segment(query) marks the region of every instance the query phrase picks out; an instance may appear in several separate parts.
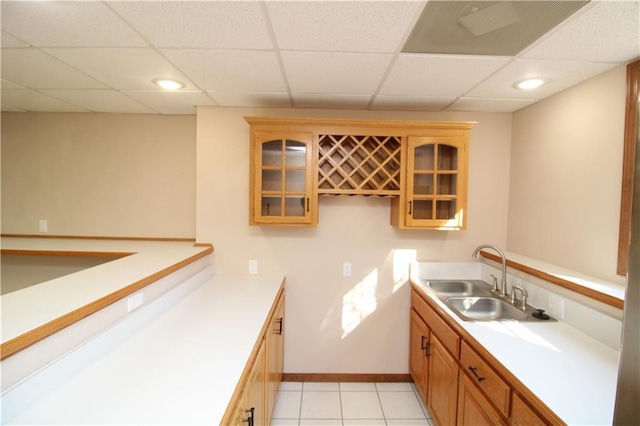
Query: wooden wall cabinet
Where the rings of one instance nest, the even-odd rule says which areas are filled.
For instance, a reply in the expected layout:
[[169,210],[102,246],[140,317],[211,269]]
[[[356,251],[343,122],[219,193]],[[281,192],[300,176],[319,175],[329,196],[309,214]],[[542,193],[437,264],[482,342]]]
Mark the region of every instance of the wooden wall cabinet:
[[496,360],[490,361],[491,355],[481,355],[482,350],[472,338],[465,335],[465,331],[440,311],[435,302],[429,302],[413,287],[411,294],[410,333],[410,372],[418,390],[430,411],[435,423],[439,425],[546,425],[564,424],[558,417],[532,395]]
[[464,136],[408,136],[405,176],[405,190],[400,193],[395,220],[400,228],[462,229],[466,227],[468,168],[468,139],[468,134]]
[[317,196],[315,174],[315,164],[316,152],[312,134],[300,132],[272,132],[252,131],[250,171],[250,224],[315,226],[317,222]]
[[468,150],[470,131],[475,122],[438,122],[296,118],[244,117],[250,125],[251,144],[250,175],[250,225],[316,226],[318,218],[318,195],[350,195],[391,197],[391,224],[400,228],[427,229],[464,229],[466,225]]
[[251,357],[222,420],[221,425],[228,426],[246,426],[251,424],[257,426],[270,425],[283,370],[284,328],[284,288],[280,293],[256,345]]

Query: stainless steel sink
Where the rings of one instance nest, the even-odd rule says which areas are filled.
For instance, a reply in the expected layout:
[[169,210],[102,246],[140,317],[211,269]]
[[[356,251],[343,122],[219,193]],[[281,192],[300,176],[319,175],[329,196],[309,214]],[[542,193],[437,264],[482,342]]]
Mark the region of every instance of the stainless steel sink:
[[457,315],[465,321],[499,321],[503,320],[539,322],[556,321],[553,317],[547,320],[540,319],[532,315],[537,310],[527,304],[524,309],[520,309],[520,300],[518,307],[514,306],[507,300],[491,292],[491,285],[481,280],[425,280],[421,282],[427,287],[446,305]]
[[470,281],[453,281],[439,280],[437,281],[426,281],[427,285],[432,289],[439,295],[446,296],[469,296],[473,294],[474,286]]
[[494,297],[451,297],[446,299],[446,303],[465,319],[478,320],[516,320],[520,321],[527,320],[528,315],[505,301]]

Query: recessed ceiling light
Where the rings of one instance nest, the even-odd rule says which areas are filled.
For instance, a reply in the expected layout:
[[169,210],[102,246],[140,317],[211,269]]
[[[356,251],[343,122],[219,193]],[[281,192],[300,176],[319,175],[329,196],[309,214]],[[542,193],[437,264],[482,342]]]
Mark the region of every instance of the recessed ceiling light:
[[160,87],[166,90],[176,90],[180,89],[184,87],[184,84],[180,82],[174,80],[166,79],[157,79],[153,80],[153,82]]
[[526,79],[515,83],[515,87],[522,89],[529,90],[537,88],[546,83],[546,80],[539,78],[529,78],[531,79]]

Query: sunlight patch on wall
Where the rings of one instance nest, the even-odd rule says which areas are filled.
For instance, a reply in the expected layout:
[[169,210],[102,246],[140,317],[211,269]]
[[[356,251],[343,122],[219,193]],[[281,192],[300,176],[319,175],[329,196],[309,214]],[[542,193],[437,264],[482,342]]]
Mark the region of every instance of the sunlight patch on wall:
[[377,304],[376,294],[378,282],[378,271],[376,268],[343,297],[342,320],[342,327],[343,333],[341,338],[343,339],[356,328],[358,327],[363,320],[376,310]]
[[410,275],[410,265],[416,262],[417,249],[394,249],[392,254],[393,260],[393,293],[400,289],[409,279]]

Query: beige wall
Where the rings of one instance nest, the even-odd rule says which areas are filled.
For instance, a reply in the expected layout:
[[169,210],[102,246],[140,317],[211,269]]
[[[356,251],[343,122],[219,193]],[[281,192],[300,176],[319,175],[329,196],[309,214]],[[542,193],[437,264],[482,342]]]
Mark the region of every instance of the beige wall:
[[513,117],[513,127],[509,206],[508,250],[590,275],[612,281],[621,281],[616,272],[622,164],[626,77],[624,65],[515,113]]
[[2,113],[2,233],[38,234],[38,219],[47,219],[50,235],[69,235],[157,237],[195,237],[195,117],[128,114],[15,113]]
[[[287,326],[285,372],[337,373],[408,373],[409,288],[399,286],[406,267],[406,256],[414,255],[420,261],[472,261],[471,252],[480,243],[506,244],[506,232],[511,115],[479,113],[373,113],[360,111],[218,108],[199,108],[197,122],[197,240],[215,245],[214,262],[218,274],[248,274],[248,260],[258,260],[260,274],[284,274],[287,278]],[[319,226],[315,228],[284,228],[252,227],[248,226],[249,152],[249,126],[242,118],[246,116],[296,116],[479,121],[471,134],[470,157],[469,222],[466,231],[415,231],[399,230],[389,225],[389,199],[358,197],[321,197],[319,205]],[[352,262],[352,277],[341,276],[343,262]]]

